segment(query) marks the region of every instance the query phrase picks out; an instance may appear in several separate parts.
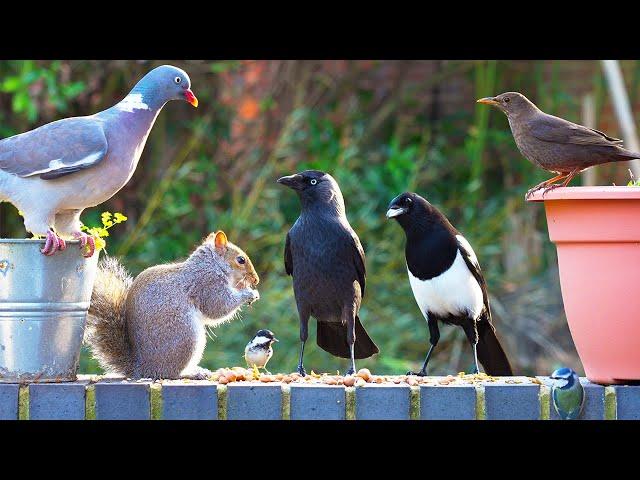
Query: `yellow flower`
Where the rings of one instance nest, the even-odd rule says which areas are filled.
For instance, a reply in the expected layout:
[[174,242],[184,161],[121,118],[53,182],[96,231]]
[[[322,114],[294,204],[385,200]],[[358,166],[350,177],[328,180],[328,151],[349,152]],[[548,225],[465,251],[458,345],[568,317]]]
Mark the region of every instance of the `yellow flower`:
[[99,238],[95,238],[95,246],[97,251],[99,251],[105,248],[106,244],[105,240],[102,240],[104,239],[97,237]]
[[101,214],[102,226],[88,227],[81,223],[81,231],[87,232],[90,235],[95,238],[96,250],[99,250],[106,248],[106,242],[103,238],[110,236],[108,229],[114,225],[126,221],[127,217],[118,212],[114,214],[107,211],[102,213]]

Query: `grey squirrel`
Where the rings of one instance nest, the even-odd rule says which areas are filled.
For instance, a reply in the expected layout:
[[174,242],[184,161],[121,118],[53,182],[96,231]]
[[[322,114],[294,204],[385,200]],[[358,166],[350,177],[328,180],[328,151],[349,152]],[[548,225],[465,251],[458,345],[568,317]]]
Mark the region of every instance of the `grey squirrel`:
[[158,265],[146,269],[133,279],[116,259],[108,258],[100,263],[89,310],[85,340],[91,347],[93,355],[107,372],[134,378],[172,379],[183,378],[205,379],[213,373],[199,366],[206,342],[205,325],[214,327],[233,318],[242,305],[254,303],[260,296],[255,288],[260,280],[249,257],[240,248],[228,241],[224,231],[213,233],[183,262]]

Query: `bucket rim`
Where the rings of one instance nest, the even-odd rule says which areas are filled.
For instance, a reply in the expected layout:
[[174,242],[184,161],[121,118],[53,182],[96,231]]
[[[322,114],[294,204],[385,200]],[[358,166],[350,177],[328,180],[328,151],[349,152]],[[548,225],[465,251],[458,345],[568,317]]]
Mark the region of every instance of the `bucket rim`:
[[[0,244],[30,244],[34,245],[37,244],[44,244],[47,239],[6,239],[0,238]],[[78,244],[81,242],[75,239],[73,240],[66,240],[65,243],[68,244]]]

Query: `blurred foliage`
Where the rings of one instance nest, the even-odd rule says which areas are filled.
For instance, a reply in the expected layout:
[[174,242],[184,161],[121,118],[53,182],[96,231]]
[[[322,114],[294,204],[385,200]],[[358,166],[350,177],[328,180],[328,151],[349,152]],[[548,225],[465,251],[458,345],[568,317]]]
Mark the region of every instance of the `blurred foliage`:
[[[137,170],[129,184],[108,202],[83,214],[85,224],[100,224],[102,210],[124,212],[130,219],[108,238],[107,253],[120,256],[134,274],[154,264],[185,258],[211,230],[221,229],[250,255],[261,277],[261,300],[243,312],[241,319],[217,328],[200,365],[210,368],[241,365],[244,346],[259,328],[271,328],[281,340],[269,365],[271,371],[291,371],[297,363],[299,327],[290,278],[283,271],[284,236],[300,212],[296,195],[274,183],[279,176],[310,168],[331,172],[342,187],[350,222],[359,235],[367,256],[367,292],[361,311],[362,321],[382,350],[380,355],[357,363],[380,373],[396,373],[420,367],[428,345],[427,325],[415,304],[406,275],[403,231],[384,216],[389,201],[404,190],[418,191],[441,209],[472,243],[480,259],[493,299],[495,322],[518,374],[542,374],[564,363],[582,371],[564,320],[555,265],[555,249],[548,241],[542,206],[523,202],[524,191],[548,177],[519,156],[504,115],[476,103],[474,99],[508,90],[520,90],[546,111],[580,121],[580,97],[575,85],[595,93],[599,112],[606,104],[602,77],[596,62],[397,61],[171,61],[188,72],[201,106],[196,110],[180,102],[169,103],[158,117]],[[160,63],[149,61],[0,61],[0,136],[13,135],[64,116],[90,114],[110,106],[123,97],[144,73]],[[431,366],[434,374],[446,374],[469,368],[473,356],[461,330],[445,326]],[[315,345],[313,329],[304,355],[307,371],[345,371],[348,362],[330,356]],[[16,210],[6,204],[0,206],[0,235],[25,236]],[[85,349],[82,356],[81,372],[98,372],[98,366]],[[627,62],[625,70],[631,69],[637,85],[638,62]],[[586,73],[570,73],[579,62]]]

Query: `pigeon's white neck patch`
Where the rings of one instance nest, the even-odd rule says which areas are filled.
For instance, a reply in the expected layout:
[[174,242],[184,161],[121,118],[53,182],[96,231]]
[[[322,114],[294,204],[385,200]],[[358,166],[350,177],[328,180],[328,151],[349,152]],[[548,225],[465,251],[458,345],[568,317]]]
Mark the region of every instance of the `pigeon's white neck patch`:
[[127,112],[131,113],[137,110],[149,110],[148,104],[144,103],[143,95],[140,93],[130,93],[120,102],[115,106],[118,110]]

